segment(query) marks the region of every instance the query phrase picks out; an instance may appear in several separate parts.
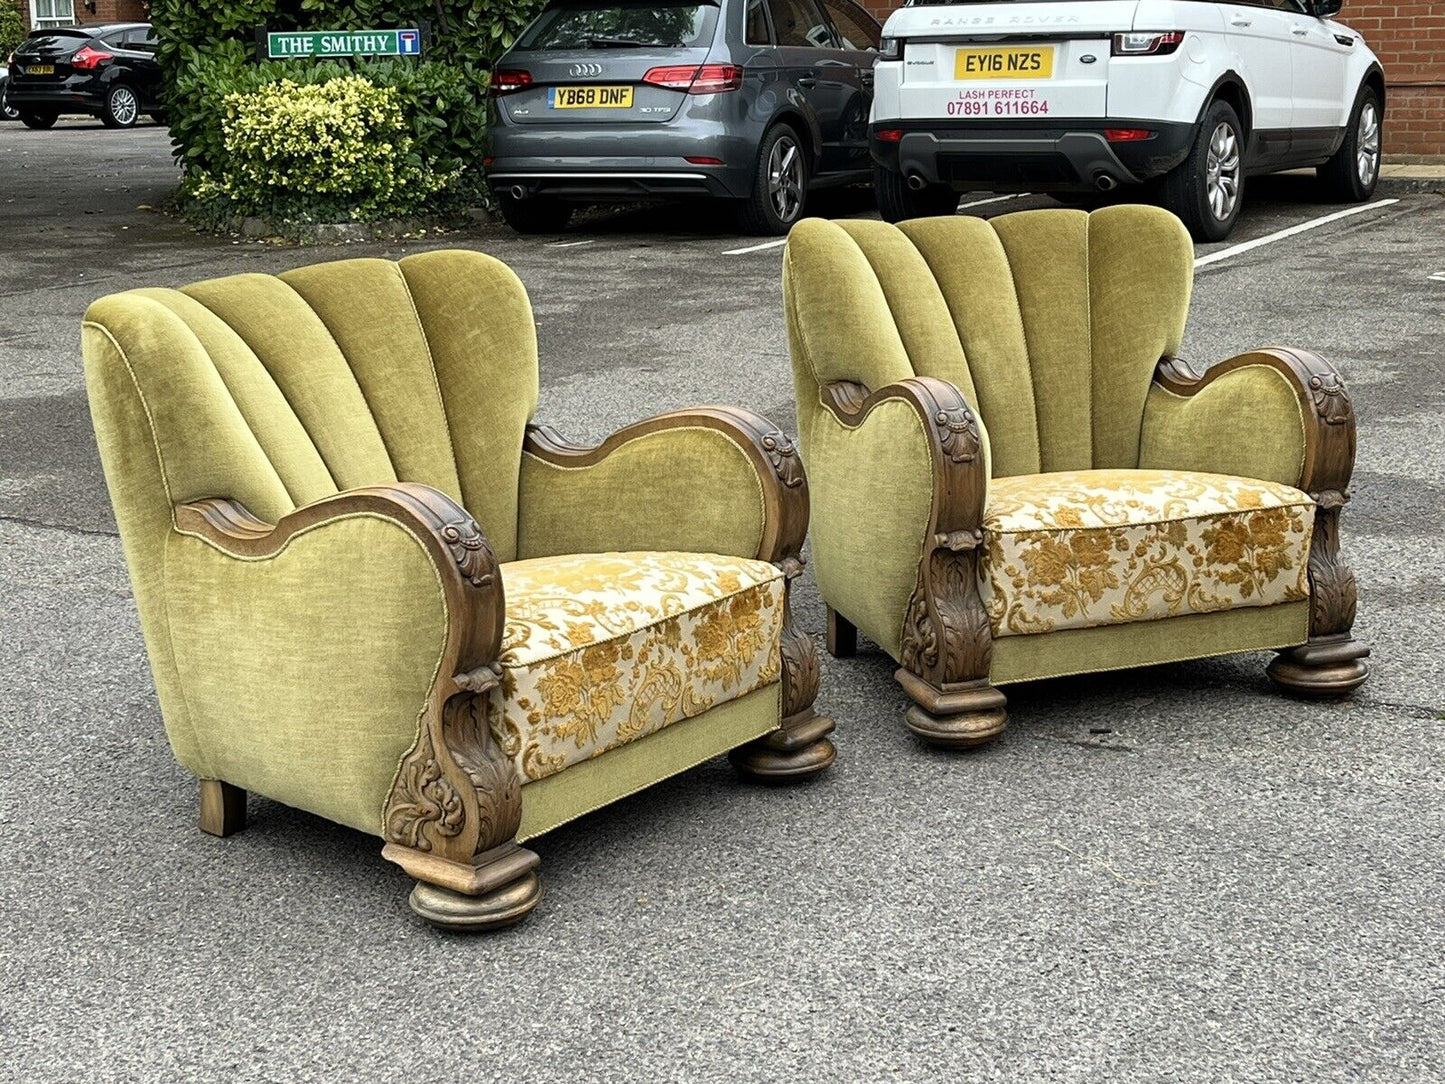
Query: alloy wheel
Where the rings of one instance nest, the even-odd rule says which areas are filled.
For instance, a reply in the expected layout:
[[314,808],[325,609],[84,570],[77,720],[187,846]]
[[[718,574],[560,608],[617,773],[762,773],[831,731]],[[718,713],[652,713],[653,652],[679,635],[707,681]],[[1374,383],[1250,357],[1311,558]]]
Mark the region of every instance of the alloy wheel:
[[1363,188],[1368,190],[1373,183],[1379,167],[1380,153],[1380,127],[1378,113],[1375,105],[1371,100],[1363,104],[1358,122],[1356,152],[1358,177]]
[[785,136],[775,142],[770,154],[767,169],[769,195],[774,211],[781,222],[790,223],[799,215],[803,200],[803,163],[800,148],[792,138]]
[[1221,122],[1211,135],[1206,162],[1206,187],[1211,212],[1216,219],[1222,222],[1228,220],[1235,210],[1239,197],[1241,165],[1238,138],[1233,127],[1228,122]]
[[119,87],[111,92],[109,104],[112,115],[117,123],[123,126],[134,124],[138,116],[138,102],[133,92],[128,87]]

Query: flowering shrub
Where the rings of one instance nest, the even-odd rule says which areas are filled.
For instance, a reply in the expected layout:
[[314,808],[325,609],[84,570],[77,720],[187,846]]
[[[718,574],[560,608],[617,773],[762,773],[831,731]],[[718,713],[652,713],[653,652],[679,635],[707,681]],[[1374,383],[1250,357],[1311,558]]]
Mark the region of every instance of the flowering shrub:
[[235,214],[326,221],[362,221],[413,214],[425,208],[432,196],[452,185],[460,172],[431,169],[415,148],[396,88],[376,86],[361,76],[350,75],[307,85],[284,79],[247,92],[226,94],[221,107],[224,159],[217,171],[198,173],[191,182],[191,195],[215,209]]

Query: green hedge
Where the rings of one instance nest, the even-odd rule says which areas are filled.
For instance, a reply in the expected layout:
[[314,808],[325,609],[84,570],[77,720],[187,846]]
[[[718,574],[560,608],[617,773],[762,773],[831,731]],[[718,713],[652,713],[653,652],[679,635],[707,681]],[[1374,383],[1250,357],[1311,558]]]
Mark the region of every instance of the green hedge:
[[26,28],[18,6],[13,0],[0,0],[0,62],[1,64],[26,36]]
[[[197,4],[187,0],[152,0],[150,16],[160,38],[159,59],[165,74],[167,116],[176,153],[185,173],[183,193],[209,214],[274,213],[323,221],[386,218],[474,205],[485,198],[480,166],[486,118],[485,94],[490,65],[512,42],[544,0],[419,3],[332,3],[322,0],[241,0],[233,3]],[[342,208],[329,196],[318,195],[311,206],[298,205],[294,193],[267,186],[244,167],[255,152],[228,145],[225,123],[238,102],[284,80],[305,87],[354,76],[394,93],[407,139],[406,164],[429,177],[444,177],[447,183],[429,190],[420,208],[407,190]],[[271,30],[356,29],[415,25],[429,19],[434,38],[423,62],[395,59],[256,61],[254,30],[260,24]],[[325,165],[324,155],[306,167]],[[272,212],[246,210],[271,206]]]

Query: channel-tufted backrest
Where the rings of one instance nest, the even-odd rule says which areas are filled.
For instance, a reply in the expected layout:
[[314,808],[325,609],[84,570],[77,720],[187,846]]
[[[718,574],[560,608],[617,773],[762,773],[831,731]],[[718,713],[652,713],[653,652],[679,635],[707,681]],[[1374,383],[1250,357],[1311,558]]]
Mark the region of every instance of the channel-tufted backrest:
[[139,289],[100,299],[86,313],[83,341],[93,418],[127,551],[137,553],[151,548],[135,534],[143,521],[160,528],[175,504],[212,496],[236,499],[262,520],[273,522],[296,507],[355,486],[401,481],[425,483],[453,496],[479,520],[500,560],[515,556],[519,468],[524,430],[539,394],[535,331],[528,299],[519,280],[503,263],[474,251],[436,251],[394,261],[355,259],[300,268],[280,275],[243,274],[172,289]]
[[957,385],[988,430],[995,477],[1063,470],[1137,466],[1144,400],[1159,358],[1176,354],[1183,333],[1192,285],[1192,247],[1186,230],[1175,216],[1151,206],[1116,206],[1092,213],[1055,209],[1022,212],[988,220],[964,216],[912,220],[896,226],[870,221],[801,221],[790,234],[784,265],[784,291],[805,456],[823,382],[846,380],[874,389],[911,376],[932,376]]

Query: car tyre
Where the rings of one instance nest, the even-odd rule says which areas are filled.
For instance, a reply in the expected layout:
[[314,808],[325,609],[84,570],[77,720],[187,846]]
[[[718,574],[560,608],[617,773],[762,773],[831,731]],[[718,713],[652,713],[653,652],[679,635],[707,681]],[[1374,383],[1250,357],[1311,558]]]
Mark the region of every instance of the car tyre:
[[557,199],[543,196],[520,199],[504,192],[497,195],[501,217],[518,233],[528,235],[558,233],[565,229],[573,213],[573,206]]
[[1243,203],[1245,177],[1243,163],[1244,141],[1242,125],[1234,109],[1226,102],[1216,100],[1206,110],[1196,132],[1194,143],[1186,160],[1164,177],[1161,194],[1163,204],[1180,218],[1196,241],[1215,242],[1224,240],[1233,229]]
[[139,100],[134,90],[125,84],[117,83],[107,91],[101,116],[102,123],[107,127],[117,129],[134,127],[140,118]]
[[37,130],[49,129],[54,126],[58,118],[58,113],[34,111],[22,108],[19,112],[19,118],[26,127]]
[[767,236],[784,235],[803,214],[809,179],[809,168],[806,154],[797,131],[788,124],[773,125],[765,134],[759,148],[752,192],[737,207],[738,226],[746,233]]
[[911,189],[901,173],[874,163],[875,189],[879,212],[884,221],[895,223],[914,218],[952,215],[957,211],[960,195],[947,185],[930,185],[920,190]]
[[1374,87],[1364,86],[1358,94],[1345,137],[1339,149],[1325,164],[1317,168],[1317,176],[1327,197],[1336,202],[1364,202],[1373,195],[1379,178],[1381,155],[1382,113],[1378,93]]

